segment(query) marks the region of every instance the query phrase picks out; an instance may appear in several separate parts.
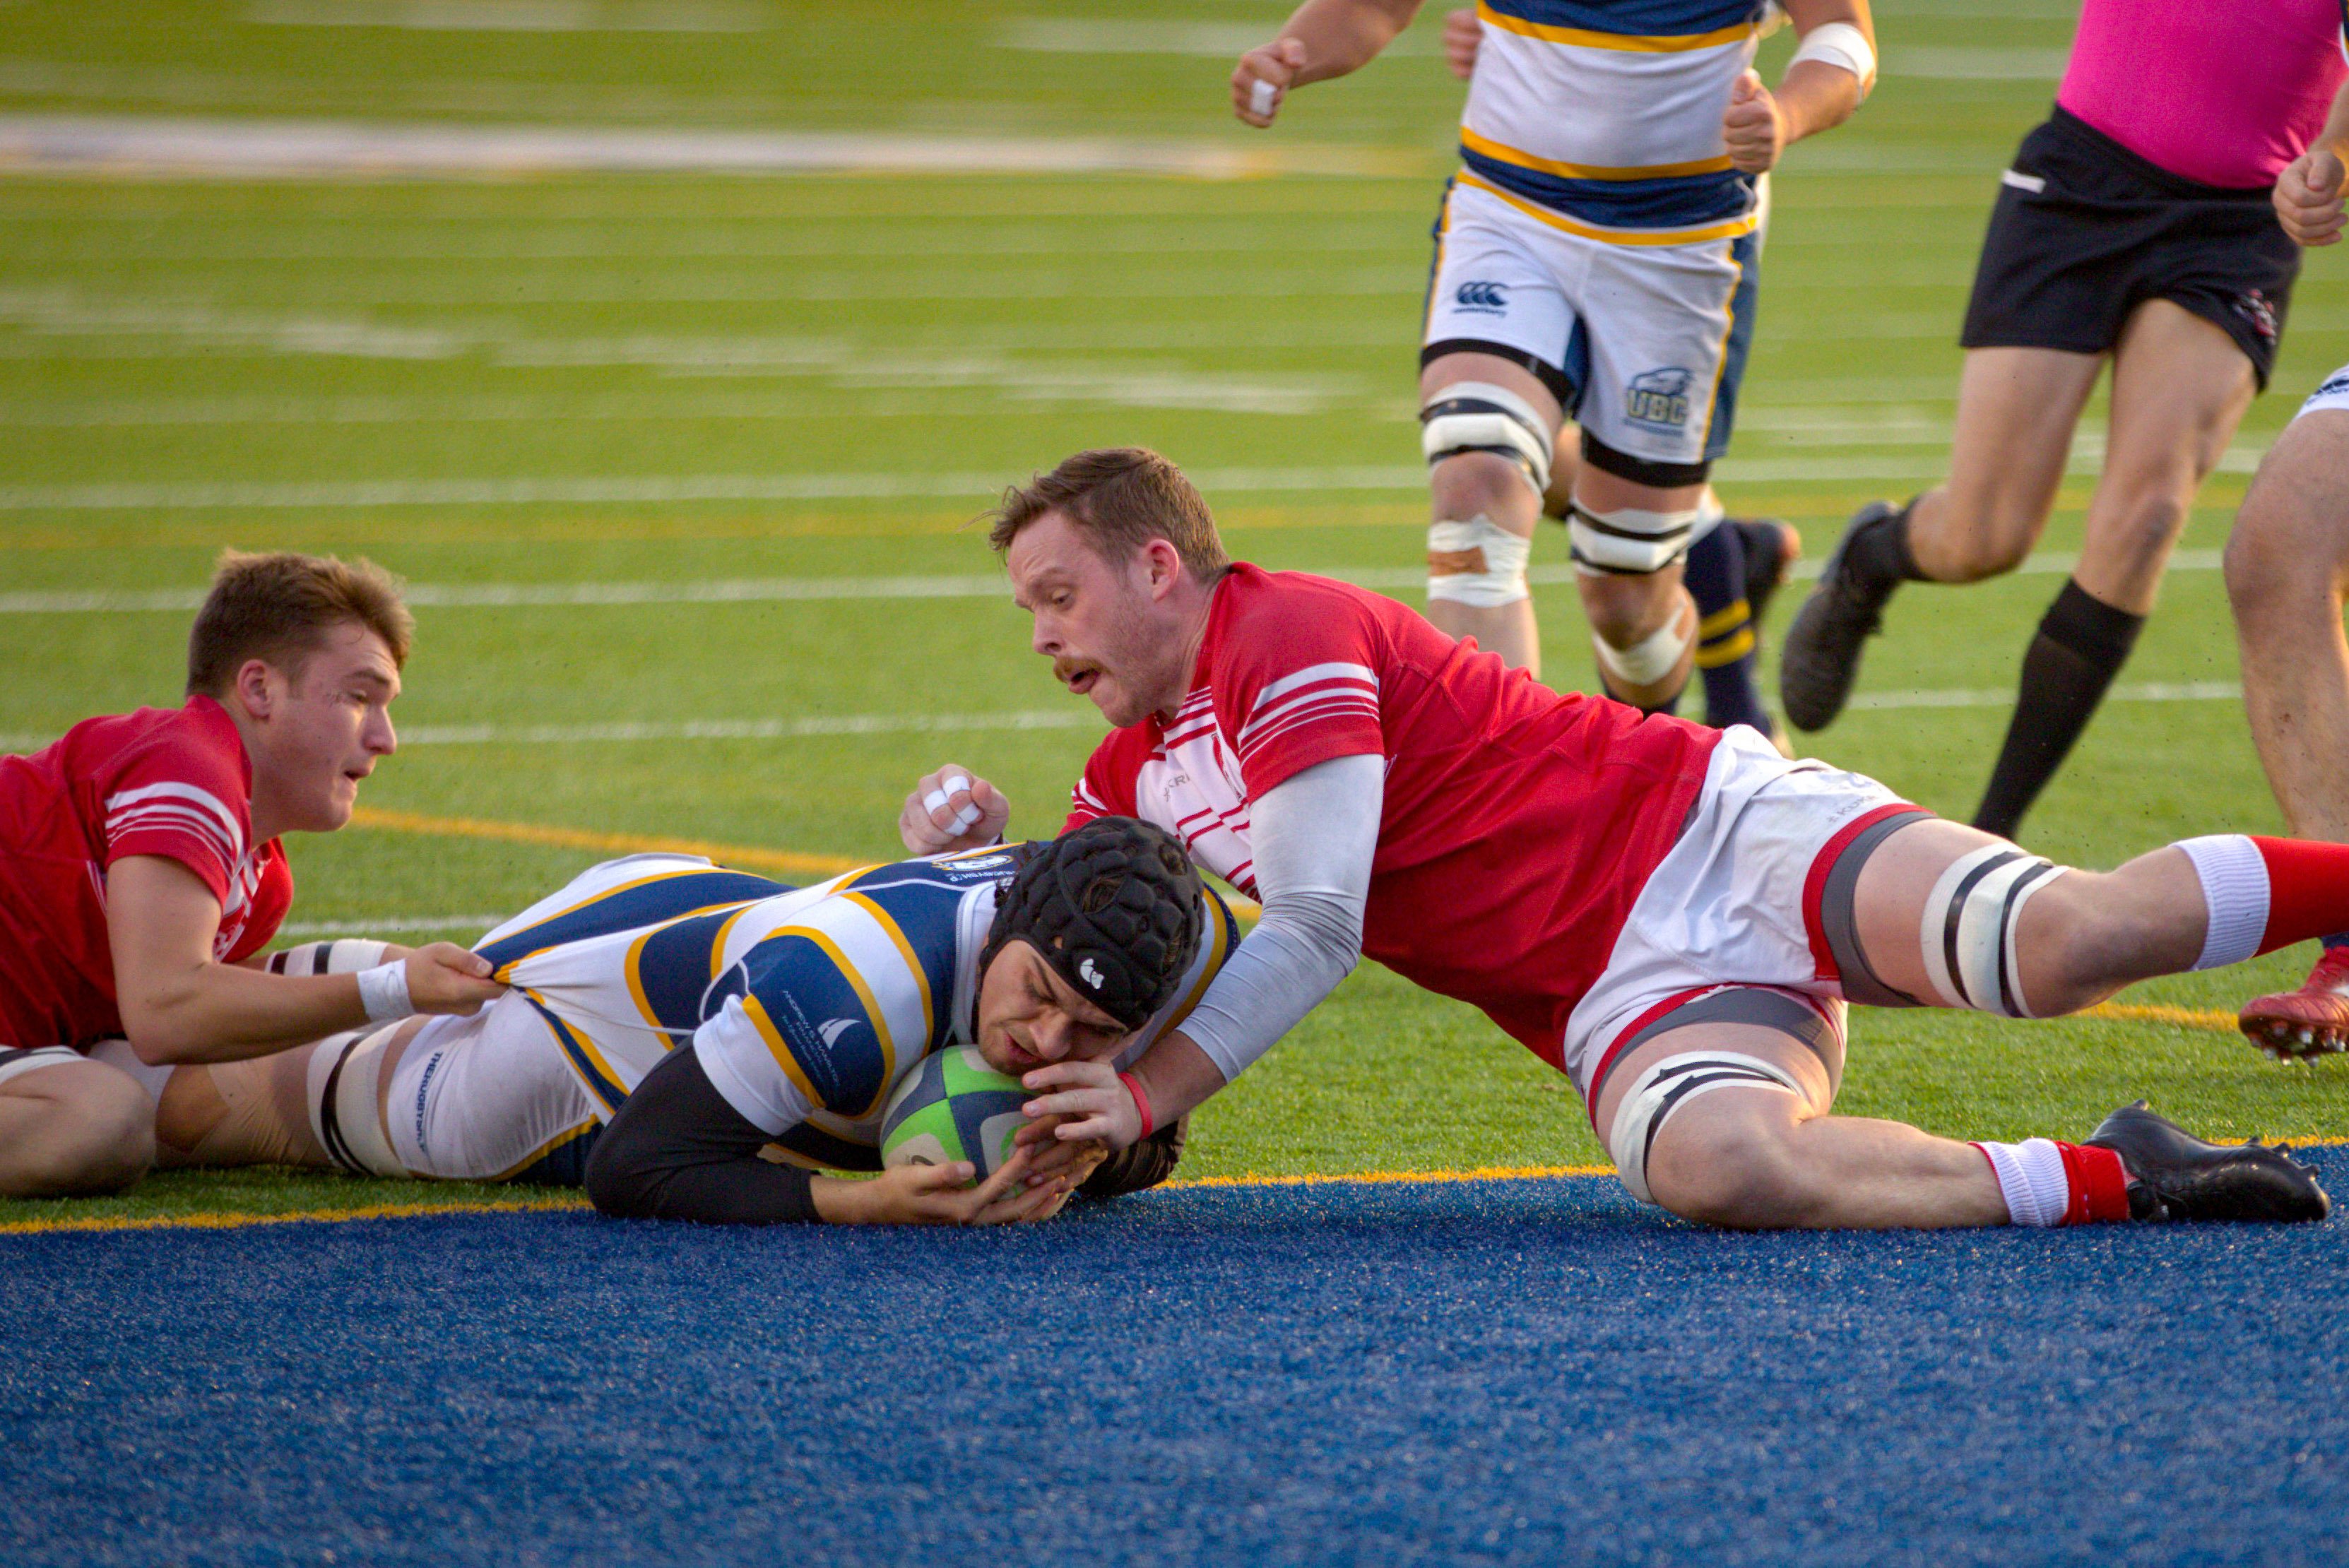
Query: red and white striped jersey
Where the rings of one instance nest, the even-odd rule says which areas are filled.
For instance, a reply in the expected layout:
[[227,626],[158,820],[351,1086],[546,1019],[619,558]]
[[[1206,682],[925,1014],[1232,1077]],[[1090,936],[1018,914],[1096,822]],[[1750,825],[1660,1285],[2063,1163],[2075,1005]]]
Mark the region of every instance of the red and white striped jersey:
[[105,910],[107,870],[126,856],[158,856],[186,865],[222,906],[213,957],[232,963],[263,948],[291,906],[292,874],[278,842],[250,843],[250,763],[234,724],[217,701],[199,695],[177,710],[150,708],[83,721],[49,748],[28,756],[0,756],[0,1046],[78,1045],[121,1033]]
[[1365,920],[1364,952],[1426,987],[1474,1004],[1555,1065],[1568,1013],[1599,975],[1639,889],[1671,845],[1701,785],[1718,732],[1599,698],[1555,693],[1470,643],[1452,640],[1409,606],[1340,582],[1241,564],[1216,584],[1190,692],[1169,724],[1152,717],[1106,736],[1078,782],[1068,827],[1110,814],[1134,815],[1182,836],[1199,863],[1254,896],[1249,804],[1299,771],[1338,756],[1379,755],[1387,759],[1384,806]]

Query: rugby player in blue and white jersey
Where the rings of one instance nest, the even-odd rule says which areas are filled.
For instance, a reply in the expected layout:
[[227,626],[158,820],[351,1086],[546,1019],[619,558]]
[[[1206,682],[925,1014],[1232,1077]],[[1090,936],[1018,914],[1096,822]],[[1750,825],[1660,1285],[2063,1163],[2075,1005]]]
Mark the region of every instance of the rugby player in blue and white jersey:
[[[1775,93],[1750,68],[1771,5],[1764,0],[1481,0],[1483,33],[1461,129],[1462,170],[1451,181],[1439,222],[1422,353],[1423,447],[1432,465],[1429,618],[1523,666],[1535,667],[1538,640],[1524,569],[1554,461],[1553,438],[1568,414],[1580,421],[1583,449],[1568,522],[1603,683],[1609,694],[1649,709],[1669,706],[1686,683],[1701,633],[1682,570],[1692,536],[1706,521],[1709,465],[1726,449],[1752,327],[1767,173],[1789,144],[1848,119],[1874,78],[1874,54],[1867,0],[1788,0],[1802,42]],[[1411,22],[1419,0],[1306,0],[1273,41],[1243,57],[1232,78],[1236,111],[1251,125],[1268,126],[1289,89],[1361,68]]]
[[199,1164],[286,1163],[340,1167],[358,1174],[585,1184],[607,1211],[714,1222],[999,1222],[1049,1217],[1081,1186],[1096,1196],[1151,1185],[1173,1170],[1184,1133],[1179,1120],[1108,1162],[1099,1143],[1055,1145],[1042,1121],[1020,1135],[1030,1149],[972,1191],[969,1166],[905,1167],[861,1181],[814,1173],[876,1171],[883,1114],[893,1088],[932,1051],[973,1044],[997,1070],[1018,1074],[1065,1060],[1128,1061],[1190,1010],[1238,939],[1230,911],[1198,879],[1179,842],[1146,824],[1117,819],[1053,840],[867,868],[801,890],[689,857],[642,854],[600,864],[492,932],[475,949],[510,990],[479,1013],[343,1034],[267,1060],[208,1069],[212,1125],[173,1130]]

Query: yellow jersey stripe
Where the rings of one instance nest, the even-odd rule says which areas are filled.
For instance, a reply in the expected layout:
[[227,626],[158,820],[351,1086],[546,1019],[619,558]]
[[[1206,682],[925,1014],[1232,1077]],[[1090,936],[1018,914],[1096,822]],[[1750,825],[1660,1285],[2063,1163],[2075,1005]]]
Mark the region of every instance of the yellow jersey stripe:
[[1540,222],[1567,232],[1602,242],[1638,247],[1659,247],[1738,237],[1754,232],[1760,225],[1757,212],[1723,222],[1690,229],[1644,230],[1612,228],[1586,223],[1524,200],[1464,169],[1455,176],[1457,182],[1495,197]]
[[502,1173],[490,1179],[495,1181],[506,1181],[525,1171],[560,1148],[587,1134],[600,1125],[592,1119],[560,1133]]
[[[634,889],[683,876],[709,874],[723,868],[709,867],[693,867],[653,874],[602,890],[565,908],[546,915],[530,925],[497,940],[501,942],[511,941]],[[505,982],[516,966],[550,950],[556,945],[534,950],[501,966],[493,973],[492,978]]]
[[[822,1098],[807,1088],[810,1105],[858,1118],[870,1115],[880,1104],[895,1078],[896,1053],[893,1037],[881,1006],[864,976],[830,935],[816,928],[806,926],[782,926],[769,934],[767,940],[787,935],[802,937],[821,948],[852,986],[865,1011],[884,1054],[883,1068],[873,1100],[854,1110],[824,1106]],[[768,1036],[770,1049],[785,1057],[790,1054],[761,1008],[759,1018],[762,1032]],[[795,1074],[794,1081],[804,1084]]]
[[1725,171],[1733,167],[1727,154],[1692,161],[1646,166],[1606,166],[1579,164],[1544,159],[1480,135],[1464,125],[1460,130],[1460,140],[1464,149],[1495,160],[1563,178],[1616,181],[1681,177]]
[[850,901],[866,911],[890,938],[915,978],[923,1009],[923,1038],[926,1044],[935,1037],[936,1016],[932,993],[927,982],[926,971],[896,922],[876,903],[863,893],[851,892],[846,895]]
[[732,930],[742,917],[753,905],[746,905],[723,923],[713,938],[709,959],[710,979],[716,981],[724,969],[723,956]]
[[1682,36],[1645,36],[1619,35],[1537,23],[1498,14],[1484,0],[1478,0],[1477,15],[1484,24],[1502,31],[1554,44],[1632,53],[1670,53],[1691,52],[1740,42],[1754,34],[1752,23],[1743,23],[1703,34]]

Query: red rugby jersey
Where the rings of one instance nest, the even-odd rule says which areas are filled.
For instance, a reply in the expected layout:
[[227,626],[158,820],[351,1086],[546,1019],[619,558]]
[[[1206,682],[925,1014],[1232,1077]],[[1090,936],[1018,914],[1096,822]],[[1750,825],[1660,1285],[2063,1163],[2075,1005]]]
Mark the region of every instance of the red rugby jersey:
[[277,841],[252,846],[249,814],[251,766],[233,722],[217,701],[199,695],[177,710],[150,708],[83,721],[51,746],[29,756],[0,755],[0,1046],[80,1045],[122,1033],[105,918],[106,872],[126,856],[160,856],[184,864],[210,888],[223,910],[213,957],[230,963],[259,951],[275,933],[292,902],[292,873]]
[[1718,732],[1597,697],[1554,693],[1493,655],[1444,634],[1409,606],[1340,582],[1238,564],[1216,585],[1190,693],[1169,725],[1152,717],[1106,736],[1078,782],[1068,828],[1101,815],[1136,815],[1183,837],[1198,862],[1253,895],[1248,803],[1302,769],[1335,757],[1376,753],[1388,759],[1383,812],[1366,912],[1363,952],[1427,988],[1473,1004],[1555,1067],[1568,1015],[1599,976],[1640,888],[1672,844],[1701,785]]

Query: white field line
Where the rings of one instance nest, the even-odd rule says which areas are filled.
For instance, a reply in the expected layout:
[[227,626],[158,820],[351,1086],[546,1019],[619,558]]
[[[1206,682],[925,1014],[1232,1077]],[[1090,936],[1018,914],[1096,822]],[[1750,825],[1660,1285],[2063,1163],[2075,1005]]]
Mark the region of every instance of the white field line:
[[[992,42],[1003,49],[1055,54],[1094,55],[1174,55],[1231,60],[1270,41],[1279,31],[1278,18],[1268,15],[1262,21],[1241,23],[1190,23],[1113,19],[1020,18],[1001,25]],[[1426,27],[1399,36],[1381,51],[1381,57],[1413,56],[1432,57],[1442,52],[1435,27]]]
[[244,10],[245,20],[261,25],[371,28],[423,31],[557,33],[588,32],[737,33],[766,30],[773,22],[765,8],[734,0],[250,0]]
[[21,113],[0,116],[0,173],[259,179],[508,177],[536,173],[693,173],[766,176],[818,173],[932,176],[1126,174],[1222,181],[1288,175],[1392,176],[1424,172],[1433,162],[1425,154],[1296,143],[1240,144],[1201,140],[646,128],[373,123],[323,119],[261,119]]
[[[835,716],[792,720],[725,720],[521,726],[495,724],[403,727],[398,735],[402,747],[512,747],[697,742],[1062,730],[1102,731],[1103,720],[1089,705],[1073,704],[1065,709],[987,714]],[[2015,700],[2013,687],[1896,690],[1857,694],[1847,706],[1855,710],[2004,708]],[[2229,682],[2121,684],[2111,688],[2106,701],[2123,703],[2232,702],[2240,700],[2240,686]],[[53,733],[0,733],[0,752],[17,753],[34,751],[57,738]]]
[[1309,414],[1363,390],[1355,378],[1315,374],[1235,377],[1125,361],[1025,361],[978,349],[938,354],[860,347],[842,339],[800,335],[542,337],[498,323],[406,325],[355,317],[228,310],[175,303],[86,300],[69,290],[0,290],[0,322],[37,336],[151,335],[197,344],[256,348],[276,355],[441,362],[478,356],[502,366],[647,366],[674,375],[756,374],[821,378],[849,390],[986,387],[1017,401],[1106,403],[1129,407],[1195,408],[1274,415]]
[[[410,583],[404,595],[411,606],[422,608],[510,608],[1009,598],[1008,585],[999,573],[954,575],[591,582],[562,583]],[[143,591],[56,591],[0,593],[0,614],[187,613],[201,604],[204,591],[197,587]],[[1319,567],[1319,573],[1378,590],[1423,587],[1426,573],[1420,568]],[[2031,575],[2068,574],[2077,562],[2074,553],[2049,552],[2030,556],[2017,571]],[[2221,551],[2189,548],[2173,553],[2171,572],[2218,571]],[[1576,579],[1570,564],[1529,567],[1528,581],[1540,585],[1566,584]],[[1014,727],[1050,724],[1049,713],[1001,715],[999,723]],[[1797,579],[1816,578],[1820,562],[1814,557],[1795,562],[1789,574]],[[821,727],[863,721],[804,720],[819,727],[792,733],[862,733]]]
[[325,937],[369,936],[388,933],[433,932],[462,929],[477,932],[489,932],[511,917],[504,914],[460,913],[438,916],[394,916],[368,920],[291,923],[279,927],[277,936],[295,941]]
[[[951,499],[983,504],[997,495],[1011,474],[1007,469],[926,475],[855,472],[490,480],[485,479],[208,482],[199,481],[0,485],[0,512],[46,511],[361,510],[420,506],[480,507]],[[1946,460],[1929,451],[1914,457],[1731,459],[1715,467],[1718,483],[1913,482],[1943,478]],[[1423,490],[1427,480],[1421,466],[1364,466],[1322,469],[1201,469],[1189,476],[1207,492],[1407,492]],[[2229,452],[2218,466],[2222,472],[2251,473],[2261,453],[2240,449]],[[2075,453],[2067,471],[2091,475],[2098,470],[2094,457]]]

